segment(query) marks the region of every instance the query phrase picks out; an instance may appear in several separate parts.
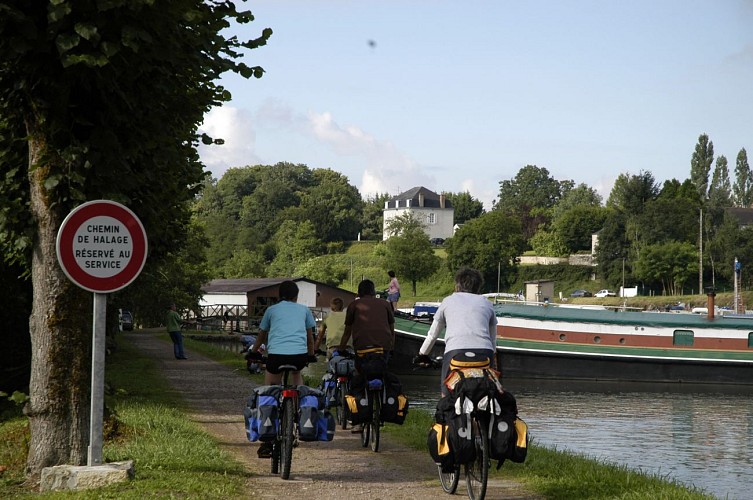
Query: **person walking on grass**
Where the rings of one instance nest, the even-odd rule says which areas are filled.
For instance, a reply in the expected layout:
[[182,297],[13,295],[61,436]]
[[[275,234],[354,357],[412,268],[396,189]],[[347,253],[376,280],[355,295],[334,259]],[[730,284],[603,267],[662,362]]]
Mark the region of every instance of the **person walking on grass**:
[[387,291],[387,299],[390,304],[392,308],[393,313],[396,311],[398,302],[400,297],[400,286],[394,271],[391,270],[387,272],[390,279]]
[[183,342],[183,338],[181,330],[181,323],[182,323],[180,315],[176,312],[176,306],[173,302],[169,307],[166,317],[166,328],[173,343],[175,358],[181,360],[187,359],[184,352]]

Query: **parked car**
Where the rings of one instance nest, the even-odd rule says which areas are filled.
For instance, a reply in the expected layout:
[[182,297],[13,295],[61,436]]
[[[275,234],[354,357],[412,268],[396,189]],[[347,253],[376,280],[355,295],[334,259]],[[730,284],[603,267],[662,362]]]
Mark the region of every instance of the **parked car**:
[[433,246],[440,246],[444,244],[445,240],[442,238],[432,238],[431,237],[430,242]]
[[592,297],[592,293],[587,290],[581,289],[580,289],[573,291],[570,295],[570,297],[575,297],[573,298],[580,297]]
[[129,310],[121,309],[119,311],[119,325],[121,331],[133,331],[133,319],[132,315]]
[[594,296],[597,297],[601,298],[608,297],[615,297],[616,293],[613,291],[606,289],[602,289],[595,293]]

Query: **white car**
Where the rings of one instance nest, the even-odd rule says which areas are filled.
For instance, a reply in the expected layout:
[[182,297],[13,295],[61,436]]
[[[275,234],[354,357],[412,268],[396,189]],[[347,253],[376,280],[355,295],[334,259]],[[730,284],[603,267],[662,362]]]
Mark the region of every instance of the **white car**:
[[603,290],[600,290],[594,294],[594,297],[602,298],[607,297],[615,297],[616,293],[613,291],[605,289],[601,289]]

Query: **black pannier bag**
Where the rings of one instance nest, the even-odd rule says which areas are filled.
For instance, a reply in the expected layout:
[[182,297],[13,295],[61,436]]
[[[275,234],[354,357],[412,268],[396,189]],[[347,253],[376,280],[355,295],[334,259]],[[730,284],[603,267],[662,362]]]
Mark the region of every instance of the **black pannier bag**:
[[386,370],[386,361],[384,357],[384,352],[382,348],[371,348],[357,351],[357,359],[356,363],[357,371],[368,380],[373,379],[382,379]]
[[401,384],[398,378],[394,374],[387,372],[384,378],[384,389],[380,417],[383,422],[394,423],[399,425],[403,425],[408,412],[408,397],[403,393]]
[[[456,399],[450,395],[439,400],[435,415],[435,423],[430,430],[429,435],[430,453],[435,462],[442,466],[443,472],[449,472],[455,466],[472,462],[475,458],[476,453],[475,444],[471,430],[471,421],[470,414],[464,411],[462,405],[456,405]],[[446,453],[449,447],[449,455]]]
[[350,416],[350,422],[355,425],[371,421],[372,417],[371,408],[368,398],[367,385],[365,379],[360,374],[355,374],[351,382],[350,390],[346,397],[346,401]]
[[448,473],[453,471],[455,467],[454,459],[448,438],[449,429],[447,424],[434,423],[431,428],[427,440],[427,446],[433,461],[441,467],[442,472]]

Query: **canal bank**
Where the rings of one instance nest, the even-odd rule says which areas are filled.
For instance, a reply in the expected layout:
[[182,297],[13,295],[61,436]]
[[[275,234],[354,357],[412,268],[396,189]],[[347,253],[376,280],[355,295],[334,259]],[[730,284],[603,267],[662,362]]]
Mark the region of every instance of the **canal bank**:
[[[284,481],[270,473],[270,461],[256,458],[257,445],[246,441],[241,411],[246,398],[253,388],[252,382],[245,374],[223,366],[207,357],[188,350],[188,360],[174,360],[171,345],[156,332],[139,331],[123,334],[124,339],[135,346],[140,353],[154,360],[170,387],[184,399],[190,408],[190,417],[218,440],[221,446],[246,468],[250,475],[247,486],[248,498],[281,498],[290,494],[303,495],[310,499],[336,499],[354,497],[374,499],[430,499],[443,494],[436,475],[436,470],[427,453],[413,450],[386,436],[378,454],[361,447],[358,436],[338,429],[334,441],[326,443],[302,443],[294,452],[291,480]],[[524,499],[536,499],[541,497],[527,491],[518,483],[506,480],[491,479],[487,498]]]

